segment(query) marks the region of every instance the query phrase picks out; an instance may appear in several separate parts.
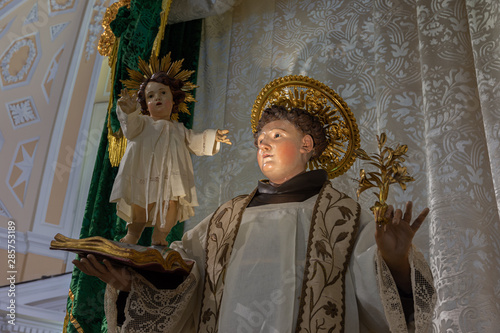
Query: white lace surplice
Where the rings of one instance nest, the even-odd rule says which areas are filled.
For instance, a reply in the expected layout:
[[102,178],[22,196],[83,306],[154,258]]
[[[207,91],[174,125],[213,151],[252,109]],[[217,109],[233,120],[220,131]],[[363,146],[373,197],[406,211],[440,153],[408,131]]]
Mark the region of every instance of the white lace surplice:
[[[269,205],[247,208],[243,217],[226,273],[224,293],[220,311],[219,332],[258,332],[262,333],[293,332],[296,325],[311,216],[317,195],[303,202]],[[392,303],[397,300],[397,290],[387,268],[376,254],[373,217],[369,212],[362,211],[360,225],[361,229],[345,279],[345,315],[344,332],[389,332],[388,319],[395,332],[407,332],[401,308]],[[139,327],[170,327],[160,332],[196,332],[195,327],[200,317],[201,291],[204,277],[206,228],[212,216],[209,216],[196,227],[185,234],[182,241],[173,243],[172,248],[178,251],[185,257],[197,261],[190,278],[197,280],[197,287],[192,289],[190,298],[186,297],[187,287],[194,280],[187,280],[176,290],[158,290],[144,282],[141,276],[135,276],[128,302],[134,301],[133,309],[141,304],[141,315],[134,314],[131,309],[124,311],[128,319],[126,332],[140,332]],[[413,279],[417,306],[420,298],[429,309],[416,307],[416,316],[420,322],[431,323],[433,300],[420,290],[426,283],[416,285]],[[179,313],[169,316],[162,315],[171,310],[168,300],[157,306],[146,305],[147,295],[156,295],[155,298],[179,301],[179,296],[186,299],[179,306]],[[115,309],[113,292],[107,288],[107,317],[111,330],[116,328]],[[412,267],[430,275],[427,265],[420,254],[411,252],[410,257]],[[389,295],[395,295],[395,300],[384,299],[385,311],[380,294],[381,289]],[[428,281],[432,281],[432,276],[427,276]],[[428,313],[422,316],[422,309]]]

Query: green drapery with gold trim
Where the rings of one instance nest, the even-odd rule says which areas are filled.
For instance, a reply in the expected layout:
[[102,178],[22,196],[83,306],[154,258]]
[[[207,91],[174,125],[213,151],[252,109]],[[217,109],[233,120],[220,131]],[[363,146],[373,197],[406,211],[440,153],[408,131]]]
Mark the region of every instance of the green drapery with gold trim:
[[[144,0],[136,1],[132,0],[130,8],[122,7],[111,25],[113,32],[120,40],[117,57],[115,80],[113,87],[114,97],[111,112],[111,128],[116,132],[119,128],[119,123],[116,118],[115,109],[117,97],[122,87],[120,80],[129,78],[125,68],[129,67],[137,69],[138,58],[149,59],[152,47],[160,25],[160,16],[162,0]],[[125,222],[116,216],[116,204],[109,203],[109,198],[118,167],[112,167],[109,161],[107,131],[107,124],[104,125],[86,205],[80,237],[85,238],[93,236],[99,236],[114,240],[118,240],[126,234]],[[64,332],[107,332],[107,326],[104,313],[103,303],[105,288],[105,284],[97,278],[85,275],[75,267],[72,278],[67,306],[67,314],[64,328]],[[164,39],[161,45],[160,57],[170,52],[174,60],[185,58],[183,68],[196,70],[198,66],[198,60],[201,31],[201,20],[187,22],[166,26]],[[167,238],[169,242],[181,238],[183,231],[183,223],[179,223],[172,231]],[[180,114],[180,119],[188,129],[192,127],[193,104],[190,108],[191,115]],[[140,239],[139,244],[144,245],[150,245],[151,228],[147,228]],[[192,82],[196,84],[196,72],[192,77]]]

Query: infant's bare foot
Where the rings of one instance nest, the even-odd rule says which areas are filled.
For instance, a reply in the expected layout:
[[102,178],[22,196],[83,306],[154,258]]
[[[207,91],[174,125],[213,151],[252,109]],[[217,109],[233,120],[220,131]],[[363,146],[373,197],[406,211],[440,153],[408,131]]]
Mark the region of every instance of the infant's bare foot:
[[121,242],[129,244],[137,244],[138,241],[140,237],[138,237],[134,235],[127,233],[127,235],[123,237],[120,241]]
[[166,240],[166,238],[169,232],[167,231],[161,231],[157,228],[155,227],[153,232],[152,239],[152,245],[160,245],[167,246],[168,244],[168,242]]

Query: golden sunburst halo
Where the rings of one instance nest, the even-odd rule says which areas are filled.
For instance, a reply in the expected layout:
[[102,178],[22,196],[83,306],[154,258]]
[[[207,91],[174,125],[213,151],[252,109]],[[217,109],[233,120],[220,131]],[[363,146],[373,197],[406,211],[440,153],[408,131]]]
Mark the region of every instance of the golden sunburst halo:
[[328,146],[320,156],[309,161],[308,166],[309,170],[321,168],[327,171],[329,178],[332,179],[346,172],[352,165],[356,157],[354,151],[359,148],[360,144],[359,132],[354,115],[342,98],[330,88],[317,80],[302,75],[290,75],[275,79],[264,87],[256,99],[252,109],[251,120],[252,131],[255,132],[263,111],[273,105],[283,106],[289,110],[293,108],[300,108],[317,117],[322,123],[326,132]]
[[[182,70],[181,67],[184,59],[179,60],[172,62],[171,53],[169,53],[160,60],[155,56],[151,56],[149,63],[139,58],[138,65],[139,70],[135,70],[128,68],[127,69],[129,75],[129,79],[120,81],[130,90],[139,90],[141,84],[152,77],[155,73],[164,72],[171,78],[180,80],[184,83],[182,89],[186,94],[184,102],[179,103],[178,108],[179,112],[190,114],[186,103],[191,102],[196,102],[191,92],[194,89],[198,87],[191,82],[187,81],[191,75],[196,71],[192,70]],[[174,117],[178,115],[172,115],[172,119],[175,120]]]

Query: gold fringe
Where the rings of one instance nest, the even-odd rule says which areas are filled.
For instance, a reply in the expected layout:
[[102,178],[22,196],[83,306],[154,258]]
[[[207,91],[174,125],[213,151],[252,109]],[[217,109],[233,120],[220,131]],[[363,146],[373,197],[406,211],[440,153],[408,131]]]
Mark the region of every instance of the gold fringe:
[[63,333],[67,333],[67,328],[69,321],[69,313],[67,309],[66,310],[66,314],[64,319],[63,328]]
[[167,24],[168,16],[170,9],[172,1],[173,0],[163,0],[162,3],[162,11],[160,15],[161,17],[161,21],[159,29],[153,45],[152,51],[151,55],[157,58],[159,55],[161,47],[161,43],[163,40],[164,36],[165,28]]
[[119,166],[121,160],[125,152],[127,144],[127,139],[123,135],[121,129],[115,133],[111,133],[111,128],[109,124],[109,118],[108,121],[108,145],[109,159],[112,167],[115,167]]
[[67,327],[68,319],[69,319],[75,328],[79,333],[84,333],[84,331],[81,327],[78,322],[73,316],[74,296],[74,295],[71,290],[70,288],[68,293],[69,297],[70,298],[72,303],[71,306],[71,310],[68,314],[68,310],[64,321],[64,328],[63,333],[65,333],[67,332],[66,327]]

